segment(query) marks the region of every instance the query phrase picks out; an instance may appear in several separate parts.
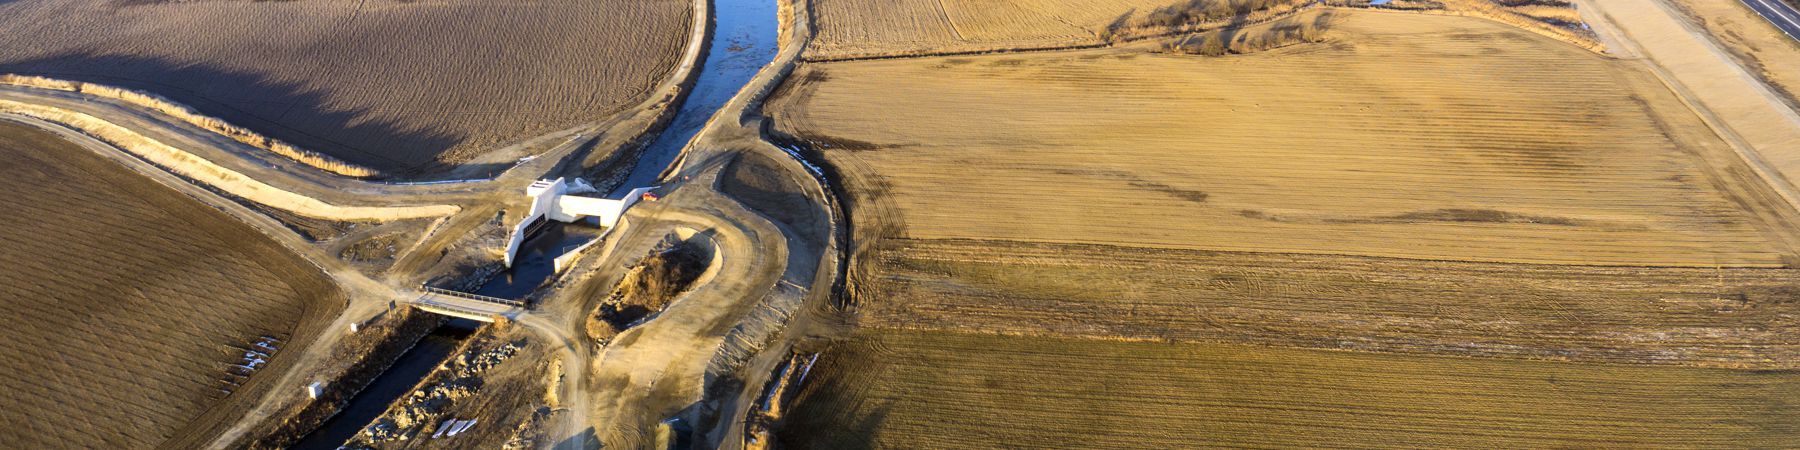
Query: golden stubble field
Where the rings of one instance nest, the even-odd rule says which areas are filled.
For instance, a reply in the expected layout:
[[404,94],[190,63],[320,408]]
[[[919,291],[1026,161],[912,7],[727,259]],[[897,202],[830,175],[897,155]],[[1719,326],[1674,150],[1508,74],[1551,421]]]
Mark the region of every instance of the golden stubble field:
[[[15,448],[151,448],[172,437],[198,417],[217,417],[224,388],[249,396],[267,378],[234,376],[233,364],[242,364],[244,351],[264,336],[277,338],[276,349],[301,349],[342,307],[342,294],[320,271],[236,219],[49,134],[4,121],[0,124],[0,211],[0,262],[0,304],[10,316],[0,341],[0,424],[0,446]],[[280,350],[260,370],[289,363]]]
[[1229,345],[1147,343],[873,330],[862,333],[821,356],[778,438],[787,449],[900,448],[1785,448],[1800,431],[1799,373],[1411,356]]
[[117,85],[156,93],[193,106],[206,113],[306,148],[389,173],[405,174],[438,169],[474,158],[482,150],[605,116],[640,102],[671,72],[687,39],[691,2],[685,0],[529,1],[443,0],[424,1],[372,0],[236,1],[176,2],[97,0],[0,2],[0,70]]
[[1173,55],[1153,43],[1105,49],[804,64],[766,108],[778,130],[825,162],[849,211],[855,248],[849,283],[858,331],[826,350],[785,422],[782,442],[802,448],[1130,447],[1255,446],[1587,447],[1777,446],[1800,436],[1792,406],[1800,403],[1799,272],[1794,270],[1796,213],[1639,62],[1612,59],[1546,36],[1480,18],[1334,9],[1325,42],[1224,57]]
[[1639,67],[1485,20],[1408,14],[1343,11],[1333,32],[1350,38],[1244,56],[1209,58],[1114,50],[808,64],[794,76],[801,81],[769,108],[784,132],[831,148],[824,155],[866,199],[863,213],[913,239],[997,239],[1209,250],[1357,255],[1422,259],[1598,265],[1785,267],[1794,252],[1789,212],[1679,100]]

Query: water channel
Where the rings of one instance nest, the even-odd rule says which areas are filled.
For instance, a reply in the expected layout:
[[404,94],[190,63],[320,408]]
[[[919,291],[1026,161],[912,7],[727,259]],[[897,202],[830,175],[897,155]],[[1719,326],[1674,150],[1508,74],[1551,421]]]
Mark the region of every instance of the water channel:
[[476,322],[465,319],[451,319],[420,340],[368,386],[353,397],[347,406],[293,447],[297,450],[329,450],[337,448],[377,418],[395,401],[406,394],[444,360],[480,325]]
[[[664,171],[721,107],[734,97],[778,53],[777,9],[774,0],[714,0],[715,27],[698,79],[672,122],[645,150],[627,180],[610,198],[616,198],[629,189],[649,185]],[[469,336],[475,324],[457,318],[423,339],[354,398],[343,410],[293,448],[303,449],[334,449],[353,437],[426,376]],[[603,230],[590,221],[567,224],[554,223],[523,244],[513,268],[498,274],[473,293],[514,300],[530,294],[555,274],[554,257],[601,236]]]

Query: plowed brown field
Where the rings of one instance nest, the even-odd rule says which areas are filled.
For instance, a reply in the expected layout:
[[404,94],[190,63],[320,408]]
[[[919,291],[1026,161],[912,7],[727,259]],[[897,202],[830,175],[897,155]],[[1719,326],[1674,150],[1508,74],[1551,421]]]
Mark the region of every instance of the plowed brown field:
[[868,331],[820,357],[779,439],[791,449],[897,448],[1577,448],[1747,448],[1788,446],[1800,431],[1800,373],[1513,361],[1472,358],[1409,356],[1227,345],[1197,345],[879,331]]
[[[301,348],[342,306],[341,294],[320,271],[234,218],[49,134],[8,122],[0,122],[0,212],[0,266],[0,297],[8,322],[0,337],[0,446],[11,448],[151,448],[217,404],[227,388],[246,396],[263,378],[229,376],[250,346],[262,336],[279,338],[278,348]],[[289,362],[279,350],[261,372]]]
[[691,2],[686,0],[526,1],[477,0],[251,1],[170,2],[101,0],[0,1],[0,70],[109,84],[153,92],[278,139],[388,173],[424,172],[467,160],[494,146],[605,116],[639,102],[672,71],[687,38]]

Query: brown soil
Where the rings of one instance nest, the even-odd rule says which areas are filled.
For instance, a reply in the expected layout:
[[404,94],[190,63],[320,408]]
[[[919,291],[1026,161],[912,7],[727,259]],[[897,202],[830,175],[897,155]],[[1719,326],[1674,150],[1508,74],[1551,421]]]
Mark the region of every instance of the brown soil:
[[530,1],[443,0],[411,1],[178,2],[139,4],[111,0],[1,1],[0,70],[104,83],[153,92],[196,107],[200,111],[296,145],[391,174],[418,173],[469,160],[488,148],[611,114],[642,101],[672,71],[688,37],[690,2],[682,0]]
[[42,131],[8,123],[0,127],[0,188],[7,192],[0,206],[9,213],[0,218],[0,258],[8,269],[0,277],[14,325],[0,335],[0,352],[8,355],[0,381],[0,441],[17,448],[148,448],[168,439],[229,395],[260,395],[264,380],[253,374],[280,371],[289,361],[281,351],[249,377],[237,376],[246,349],[263,336],[277,337],[280,350],[301,349],[343,305],[342,294],[322,273],[251,228],[218,211]]

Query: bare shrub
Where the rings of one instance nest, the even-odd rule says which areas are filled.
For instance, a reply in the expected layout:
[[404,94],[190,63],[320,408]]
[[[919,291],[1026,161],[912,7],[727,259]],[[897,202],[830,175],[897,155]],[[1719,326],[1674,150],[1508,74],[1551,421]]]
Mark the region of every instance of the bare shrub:
[[1295,2],[1284,0],[1191,0],[1165,7],[1152,12],[1143,19],[1142,25],[1154,27],[1174,28],[1224,20],[1258,11],[1270,9],[1275,6],[1287,6]]
[[658,249],[629,271],[614,291],[587,320],[586,328],[591,338],[599,340],[608,339],[640,320],[665,308],[705,271],[707,265],[695,243],[677,242]]
[[152,94],[116,87],[91,83],[12,74],[0,74],[0,84],[82,93],[98,97],[117,100],[133,105],[153,110],[194,126],[226,136],[250,146],[267,150],[310,166],[341,175],[355,177],[370,177],[378,175],[376,170],[347,163],[328,156],[296,147],[213,117],[202,114],[174,101]]
[[590,338],[596,340],[609,340],[618,334],[621,330],[600,314],[589,315],[586,321],[585,328]]
[[[1375,7],[1383,9],[1404,10],[1486,18],[1584,47],[1595,52],[1605,49],[1592,31],[1587,28],[1574,4],[1566,1],[1554,0],[1399,0]],[[1326,0],[1327,5],[1354,7],[1370,7],[1368,0]]]
[[1220,56],[1228,54],[1243,54],[1263,51],[1295,44],[1322,42],[1330,22],[1330,13],[1321,12],[1313,14],[1286,18],[1267,24],[1244,29],[1224,29],[1189,36],[1166,44],[1164,50],[1173,53],[1208,56]]

